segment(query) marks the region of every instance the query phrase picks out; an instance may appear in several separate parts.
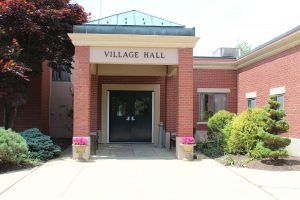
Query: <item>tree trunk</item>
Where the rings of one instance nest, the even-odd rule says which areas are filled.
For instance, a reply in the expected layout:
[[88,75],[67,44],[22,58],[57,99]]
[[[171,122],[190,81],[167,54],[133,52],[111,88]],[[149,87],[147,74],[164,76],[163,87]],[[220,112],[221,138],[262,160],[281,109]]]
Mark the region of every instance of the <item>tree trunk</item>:
[[14,129],[17,116],[19,106],[16,106],[12,108],[11,111],[10,126],[9,128]]

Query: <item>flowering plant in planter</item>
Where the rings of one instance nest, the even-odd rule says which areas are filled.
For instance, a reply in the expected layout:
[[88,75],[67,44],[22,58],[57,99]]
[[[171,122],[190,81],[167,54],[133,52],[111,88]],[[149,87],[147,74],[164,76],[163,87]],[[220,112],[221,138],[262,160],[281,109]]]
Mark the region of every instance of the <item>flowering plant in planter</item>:
[[88,145],[88,141],[87,138],[83,137],[76,137],[74,138],[73,139],[73,145]]
[[88,139],[85,137],[74,137],[73,140],[73,145],[72,145],[75,149],[75,150],[78,155],[78,160],[82,160],[80,161],[86,160],[83,157],[83,155],[86,151],[87,146],[88,148]]
[[181,140],[181,144],[195,144],[195,141],[193,137],[182,137]]
[[182,146],[184,153],[184,158],[182,159],[190,161],[193,160],[194,152],[193,154],[195,143],[195,139],[192,137],[182,137],[181,140],[180,145]]

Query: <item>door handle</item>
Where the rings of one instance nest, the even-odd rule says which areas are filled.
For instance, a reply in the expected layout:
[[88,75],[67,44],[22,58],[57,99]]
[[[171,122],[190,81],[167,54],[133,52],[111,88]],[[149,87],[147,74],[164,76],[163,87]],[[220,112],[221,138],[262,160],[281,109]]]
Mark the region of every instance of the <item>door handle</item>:
[[135,121],[135,120],[134,116],[131,116],[131,121]]
[[129,121],[130,120],[130,116],[127,116],[126,121]]

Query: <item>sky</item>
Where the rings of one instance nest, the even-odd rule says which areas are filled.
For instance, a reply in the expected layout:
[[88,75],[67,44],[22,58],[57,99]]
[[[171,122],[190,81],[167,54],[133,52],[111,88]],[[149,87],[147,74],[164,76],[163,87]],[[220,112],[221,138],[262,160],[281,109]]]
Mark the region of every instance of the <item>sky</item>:
[[246,41],[254,48],[274,38],[299,25],[300,25],[300,0],[71,0],[71,2],[75,2],[83,6],[86,12],[91,12],[91,20],[100,18],[131,10],[136,10],[178,23],[186,25],[186,27],[195,27],[196,31],[196,36],[201,38],[194,49],[194,56],[211,56],[214,51],[221,47],[235,47],[239,42]]

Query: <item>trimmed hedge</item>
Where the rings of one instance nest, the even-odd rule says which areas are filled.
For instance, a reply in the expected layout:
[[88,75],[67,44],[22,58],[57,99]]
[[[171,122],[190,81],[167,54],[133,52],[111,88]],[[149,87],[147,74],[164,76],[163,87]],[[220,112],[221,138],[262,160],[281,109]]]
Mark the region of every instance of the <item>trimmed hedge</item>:
[[29,149],[29,155],[31,158],[38,159],[45,161],[56,157],[60,155],[61,151],[61,148],[57,145],[54,144],[50,137],[40,132],[40,130],[36,128],[31,128],[33,129],[28,129],[20,133],[23,138],[25,139]]
[[28,159],[28,148],[26,144],[26,142],[19,134],[15,132],[10,129],[7,130],[3,128],[0,128],[0,163],[9,163],[18,164]]

